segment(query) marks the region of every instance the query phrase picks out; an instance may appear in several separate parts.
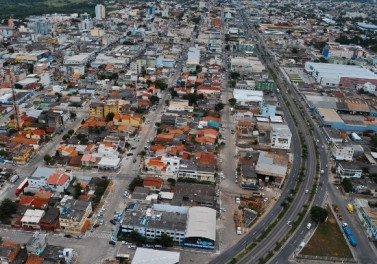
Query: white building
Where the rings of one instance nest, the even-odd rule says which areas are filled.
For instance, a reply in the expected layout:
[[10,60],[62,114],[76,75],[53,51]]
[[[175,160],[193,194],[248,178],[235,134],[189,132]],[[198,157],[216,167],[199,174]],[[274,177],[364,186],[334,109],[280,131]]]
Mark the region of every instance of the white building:
[[95,157],[100,157],[113,158],[117,158],[119,157],[119,153],[116,148],[115,146],[107,146],[103,144],[100,144],[98,148],[97,153],[94,154]]
[[193,47],[190,47],[188,52],[187,65],[199,65],[200,63],[200,48],[197,46]]
[[263,91],[252,90],[234,89],[233,92],[233,97],[237,100],[237,104],[242,105],[248,105],[252,103],[257,103],[261,106],[264,100],[263,97]]
[[252,66],[252,62],[249,58],[237,57],[236,58],[232,58],[230,62],[231,62],[231,71],[236,72],[241,72],[239,73],[248,72],[252,72],[253,68]]
[[281,149],[286,150],[290,149],[291,143],[292,134],[288,126],[282,124],[272,123],[271,125],[272,129],[270,135],[271,143],[271,147],[274,149]]
[[348,65],[342,65],[326,63],[322,63],[306,62],[305,67],[306,72],[310,73],[315,80],[321,85],[326,86],[335,87],[339,85],[341,77],[344,77],[360,79],[368,79],[377,80],[377,74],[376,74],[369,70],[360,66]]
[[144,248],[138,247],[132,260],[132,264],[143,264],[147,263],[160,264],[174,264],[179,263],[180,256],[180,252],[171,252],[164,250],[159,250]]
[[120,158],[111,158],[103,157],[98,164],[98,168],[101,170],[110,170],[114,171],[118,169],[119,169],[120,165]]
[[105,8],[102,4],[97,4],[95,7],[95,16],[97,20],[100,20],[105,19],[106,15]]
[[347,162],[339,162],[337,167],[336,170],[337,175],[343,180],[345,178],[361,178],[362,174],[362,169],[358,166],[355,164],[354,164]]
[[73,179],[73,175],[71,171],[66,171],[62,169],[57,169],[42,167],[38,167],[34,172],[31,177],[29,177],[28,181],[29,187],[42,188],[46,188],[53,191],[58,192],[64,192],[68,187],[70,183]]
[[165,177],[170,178],[176,178],[178,174],[180,163],[180,161],[181,159],[177,157],[167,157],[163,156],[161,159],[162,162],[164,162],[166,169],[165,173]]
[[330,150],[331,154],[334,158],[336,160],[352,161],[353,156],[354,152],[354,148],[353,145],[347,142],[342,142],[340,143],[335,143],[331,145]]
[[45,212],[44,210],[32,209],[27,209],[22,218],[21,219],[22,228],[27,229],[31,229],[38,230],[40,229],[40,225],[39,223],[41,219],[45,214]]

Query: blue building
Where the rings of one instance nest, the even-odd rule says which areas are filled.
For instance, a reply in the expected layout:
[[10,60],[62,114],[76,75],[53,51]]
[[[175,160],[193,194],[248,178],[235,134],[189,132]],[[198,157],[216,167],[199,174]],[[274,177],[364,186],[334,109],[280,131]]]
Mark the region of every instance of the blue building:
[[48,35],[49,33],[49,25],[47,21],[43,20],[37,20],[34,22],[33,29],[33,30],[35,34]]

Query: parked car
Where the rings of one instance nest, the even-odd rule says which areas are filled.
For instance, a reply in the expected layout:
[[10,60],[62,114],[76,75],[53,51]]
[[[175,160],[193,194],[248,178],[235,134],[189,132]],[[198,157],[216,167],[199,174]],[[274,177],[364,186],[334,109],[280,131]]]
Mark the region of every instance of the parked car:
[[93,225],[93,229],[94,228],[100,227],[98,226],[101,224],[97,223]]
[[111,224],[116,225],[116,221],[112,219],[110,221]]
[[116,245],[116,242],[111,240],[110,239],[109,244],[113,245]]
[[73,237],[69,234],[65,234],[64,237],[69,238]]

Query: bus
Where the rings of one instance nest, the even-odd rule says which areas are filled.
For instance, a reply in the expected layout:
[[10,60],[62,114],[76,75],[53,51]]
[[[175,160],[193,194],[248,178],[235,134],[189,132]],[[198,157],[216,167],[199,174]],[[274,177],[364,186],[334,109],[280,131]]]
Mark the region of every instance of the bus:
[[28,186],[28,178],[27,178],[23,180],[16,190],[15,193],[17,196],[22,193],[24,189]]

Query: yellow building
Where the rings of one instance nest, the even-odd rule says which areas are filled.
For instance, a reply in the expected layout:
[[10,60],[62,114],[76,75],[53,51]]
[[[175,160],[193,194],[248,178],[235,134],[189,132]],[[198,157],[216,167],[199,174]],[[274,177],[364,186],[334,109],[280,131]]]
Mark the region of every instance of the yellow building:
[[85,232],[86,228],[88,227],[89,221],[88,217],[92,211],[91,202],[87,201],[80,200],[68,199],[63,206],[62,212],[59,217],[59,221],[61,230],[62,231],[67,234],[73,234],[77,235]]
[[123,104],[123,100],[107,100],[104,104],[104,117],[106,117],[108,113],[112,113],[111,112],[115,114],[119,114],[120,112],[120,108],[121,108]]
[[104,117],[104,104],[102,103],[91,103],[89,107],[89,116],[93,117],[97,117],[102,118]]
[[13,152],[13,161],[17,163],[20,163],[25,164],[31,155],[33,150],[33,148],[32,146],[24,145],[16,151]]

